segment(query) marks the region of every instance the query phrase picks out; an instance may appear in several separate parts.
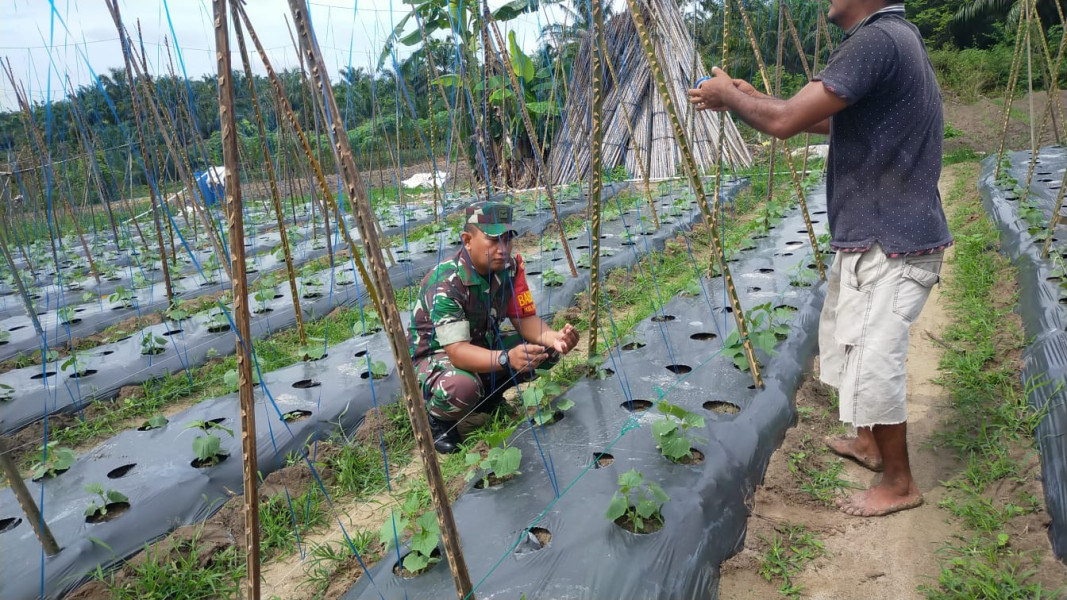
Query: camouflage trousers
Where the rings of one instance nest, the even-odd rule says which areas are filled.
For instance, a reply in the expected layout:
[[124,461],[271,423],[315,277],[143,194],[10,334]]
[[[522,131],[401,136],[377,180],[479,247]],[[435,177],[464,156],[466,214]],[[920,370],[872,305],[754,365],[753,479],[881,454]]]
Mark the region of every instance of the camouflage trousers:
[[[517,384],[531,380],[535,376],[527,372],[521,373],[507,372],[475,373],[454,367],[445,352],[439,352],[415,361],[414,367],[426,404],[428,414],[443,421],[458,422],[457,427],[462,437],[489,419],[488,413],[503,401],[503,393]],[[510,339],[505,338],[504,344],[509,350],[522,341],[517,335]],[[556,361],[548,360],[538,368],[545,369],[551,368]]]

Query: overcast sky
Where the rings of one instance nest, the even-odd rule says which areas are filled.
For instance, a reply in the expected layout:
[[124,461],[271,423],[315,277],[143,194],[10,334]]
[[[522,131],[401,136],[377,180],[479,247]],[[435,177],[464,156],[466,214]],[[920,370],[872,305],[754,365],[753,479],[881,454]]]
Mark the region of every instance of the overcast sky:
[[[92,83],[91,70],[99,75],[124,65],[118,35],[103,0],[0,0],[0,58],[10,61],[14,74],[33,101],[43,101],[50,87],[52,99],[62,98],[67,76],[75,86]],[[216,72],[211,0],[118,0],[123,22],[133,35],[139,19],[150,69],[155,74],[167,73],[168,63],[164,39],[170,40],[177,75],[183,75],[176,45],[188,76],[193,79]],[[310,0],[311,19],[332,78],[344,66],[366,67],[377,55],[393,25],[405,15],[409,6],[397,0],[322,0]],[[285,19],[289,14],[287,0],[246,0],[246,9],[274,67],[279,70],[297,65],[297,55],[291,43]],[[562,13],[556,12],[525,15],[513,23],[517,36],[528,51],[537,45],[539,26]],[[15,98],[7,78],[0,76],[0,110],[16,109]],[[253,72],[264,73],[253,51]],[[233,41],[233,64],[239,68],[240,58]],[[490,0],[491,8],[503,4],[505,0]]]

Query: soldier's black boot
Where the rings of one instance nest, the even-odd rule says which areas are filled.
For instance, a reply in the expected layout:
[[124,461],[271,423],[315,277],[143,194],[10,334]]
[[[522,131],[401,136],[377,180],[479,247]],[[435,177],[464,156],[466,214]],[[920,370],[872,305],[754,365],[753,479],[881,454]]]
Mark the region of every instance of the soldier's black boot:
[[459,451],[458,445],[462,441],[455,422],[444,421],[428,415],[429,424],[434,441],[434,446],[438,453],[449,454]]

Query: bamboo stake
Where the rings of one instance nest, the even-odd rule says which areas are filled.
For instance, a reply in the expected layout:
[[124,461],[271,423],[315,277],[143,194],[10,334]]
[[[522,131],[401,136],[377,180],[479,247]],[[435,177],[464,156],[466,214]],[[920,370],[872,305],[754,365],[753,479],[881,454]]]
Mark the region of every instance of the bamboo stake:
[[679,120],[657,57],[653,43],[648,33],[638,0],[626,0],[652,72],[653,78],[665,107],[670,122],[692,186],[710,231],[710,239],[712,250],[718,258],[718,267],[722,274],[735,319],[738,333],[757,389],[763,387],[762,377],[748,333],[748,328],[732,276],[729,270],[720,233],[714,225],[714,214],[708,202],[698,170],[683,129]]
[[9,482],[16,498],[35,534],[41,543],[47,556],[53,556],[59,553],[61,549],[43,518],[16,465],[8,453],[8,447],[5,439],[0,436],[0,468]]
[[78,102],[73,100],[75,93],[68,76],[67,82],[71,89],[72,99],[70,103],[74,119],[77,123],[76,132],[86,151],[90,168],[91,175],[96,184],[99,198],[104,205],[116,244],[118,243],[119,237],[116,223],[107,194],[104,193],[106,188],[103,184],[95,154],[95,146],[90,136],[90,130],[84,116],[78,106]]
[[483,3],[484,11],[484,18],[496,41],[503,64],[503,69],[507,74],[515,94],[520,113],[534,156],[540,178],[545,188],[558,230],[560,240],[572,277],[576,278],[578,274],[570,249],[563,223],[560,217],[550,176],[543,160],[542,152],[529,113],[522,95],[522,91],[502,37],[490,12],[487,3]]
[[459,542],[459,538],[435,451],[425,408],[413,368],[408,344],[378,238],[372,226],[373,217],[369,200],[360,175],[355,166],[354,159],[335,99],[332,94],[321,55],[313,37],[307,6],[303,0],[288,0],[295,24],[300,34],[301,50],[307,58],[313,76],[318,82],[331,117],[335,150],[341,161],[340,168],[375,281],[382,297],[380,314],[386,329],[401,381],[408,413],[411,420],[416,441],[422,455],[425,474],[429,483],[430,494],[435,506],[448,561],[452,572],[458,597],[473,599],[472,586]]
[[[37,315],[36,310],[22,279],[20,272],[14,262],[9,250],[7,238],[4,227],[0,227],[0,250],[10,271],[21,300],[38,336],[43,339],[44,337],[44,332]],[[3,219],[3,207],[0,205],[0,223]],[[28,257],[28,254],[23,254]]]
[[246,554],[246,591],[248,600],[260,600],[260,566],[258,480],[256,440],[255,405],[252,374],[252,350],[245,255],[241,184],[239,174],[237,133],[234,115],[234,96],[226,5],[227,0],[213,0],[216,53],[218,69],[219,111],[226,184],[225,189],[227,214],[231,243],[233,310],[237,337],[236,350],[241,416]]
[[607,56],[607,52],[602,50],[601,42],[604,36],[604,28],[601,0],[591,0],[591,6],[594,28],[592,54],[592,88],[593,100],[592,104],[591,151],[591,185],[590,189],[591,211],[591,230],[592,242],[590,268],[590,316],[588,358],[591,359],[597,355],[597,339],[599,328],[599,313],[601,289],[600,280],[601,225],[602,207],[602,151],[603,133],[601,121],[604,101],[604,84],[601,58]]
[[[779,0],[778,5],[777,40],[776,49],[775,78],[774,90],[770,93],[776,97],[780,94],[784,40],[783,36],[784,6],[783,2]],[[776,136],[771,136],[770,156],[768,170],[768,177],[766,201],[770,201],[773,197],[775,176],[777,146],[778,140]]]
[[1001,160],[1003,156],[1010,116],[1010,112],[1014,97],[1014,93],[1021,64],[1024,19],[1020,18],[1016,34],[1016,39],[1006,95],[1002,123],[1000,139],[996,155],[996,165],[994,171],[994,180],[999,178]]

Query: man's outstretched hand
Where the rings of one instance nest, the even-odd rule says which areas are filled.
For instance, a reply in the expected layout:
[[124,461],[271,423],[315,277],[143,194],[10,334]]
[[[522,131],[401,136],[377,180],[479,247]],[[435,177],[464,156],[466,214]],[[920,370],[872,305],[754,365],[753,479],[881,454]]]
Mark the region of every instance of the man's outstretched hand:
[[733,79],[719,67],[712,67],[712,78],[701,82],[700,87],[688,90],[689,100],[699,112],[703,110],[722,111],[730,109],[725,102],[726,95],[732,93],[735,89],[749,96],[757,97],[761,95],[753,86],[743,79]]
[[566,324],[558,333],[556,338],[551,347],[561,355],[569,353],[577,344],[579,337],[579,332],[570,324]]

